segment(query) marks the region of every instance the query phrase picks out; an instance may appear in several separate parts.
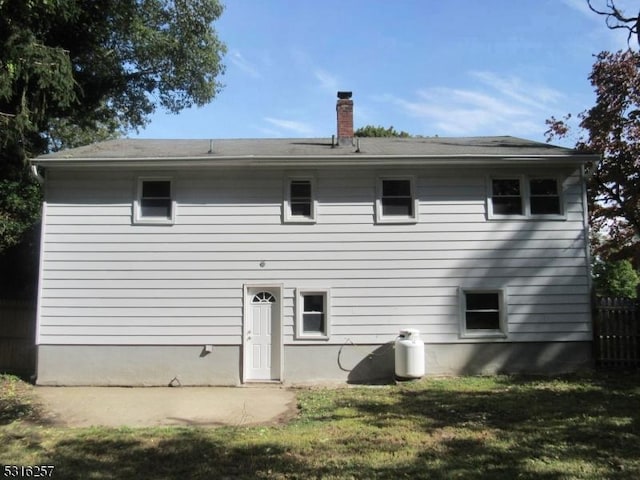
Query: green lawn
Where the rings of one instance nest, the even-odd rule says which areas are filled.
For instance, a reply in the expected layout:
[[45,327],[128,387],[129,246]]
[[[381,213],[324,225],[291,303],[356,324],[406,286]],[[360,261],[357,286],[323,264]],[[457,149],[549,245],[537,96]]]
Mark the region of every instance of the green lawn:
[[296,421],[276,427],[193,428],[175,427],[139,429],[67,429],[38,424],[37,408],[30,403],[30,387],[12,377],[0,377],[0,464],[55,465],[53,478],[76,479],[113,479],[358,478],[408,478],[573,479],[640,479],[640,374],[600,374],[552,379],[509,377],[475,377],[431,379],[396,386],[298,390],[300,413]]

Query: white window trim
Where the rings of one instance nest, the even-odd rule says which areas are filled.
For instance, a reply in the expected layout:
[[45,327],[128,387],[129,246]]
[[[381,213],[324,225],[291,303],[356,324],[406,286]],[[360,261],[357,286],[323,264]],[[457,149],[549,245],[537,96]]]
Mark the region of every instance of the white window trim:
[[[329,340],[331,333],[331,296],[329,288],[298,288],[296,291],[296,339],[305,340]],[[303,331],[303,322],[304,304],[303,297],[306,295],[324,295],[325,321],[325,331],[322,333],[312,333]]]
[[[314,176],[310,175],[290,175],[285,178],[283,190],[283,223],[296,223],[313,224],[317,222],[317,208],[316,185],[316,180]],[[311,216],[309,217],[298,215],[293,215],[291,212],[291,190],[290,186],[292,181],[309,181],[311,186]]]
[[[554,175],[495,175],[486,177],[486,203],[487,219],[492,220],[566,220],[566,211],[562,177]],[[493,204],[492,200],[493,194],[493,180],[498,180],[500,179],[517,179],[520,184],[522,215],[509,215],[495,214],[493,211]],[[529,181],[536,179],[552,179],[556,181],[558,189],[560,208],[560,214],[532,214],[531,209]]]
[[[175,222],[177,206],[175,199],[175,180],[170,176],[142,176],[137,178],[136,183],[136,191],[133,203],[133,223],[143,225],[173,225]],[[141,211],[141,201],[143,189],[143,183],[146,181],[170,181],[171,209],[171,218],[151,217],[143,217]]]
[[[416,185],[416,178],[412,175],[381,175],[377,177],[376,188],[375,211],[376,223],[383,224],[416,224],[419,220],[419,200],[417,196]],[[413,203],[413,215],[409,216],[385,216],[383,213],[382,199],[383,185],[383,180],[408,180],[410,183],[410,191]]]
[[[498,288],[472,288],[460,287],[458,292],[459,304],[459,318],[460,338],[469,339],[507,339],[508,323],[507,301],[508,295],[506,287]],[[466,293],[494,293],[498,294],[499,302],[499,329],[490,329],[478,330],[480,329],[468,330],[466,327]]]

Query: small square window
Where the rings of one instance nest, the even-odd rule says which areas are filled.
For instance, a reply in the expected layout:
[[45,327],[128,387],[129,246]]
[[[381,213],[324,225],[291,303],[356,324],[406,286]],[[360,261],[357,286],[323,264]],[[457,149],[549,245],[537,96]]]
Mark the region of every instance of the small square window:
[[411,177],[403,178],[380,178],[378,184],[378,197],[376,201],[376,215],[378,223],[413,223],[417,221],[418,215],[417,211],[418,207],[418,203],[415,194],[414,179]]
[[328,339],[329,335],[329,324],[330,320],[329,313],[329,290],[314,291],[298,290],[297,305],[297,337],[303,339]]
[[532,179],[529,181],[530,189],[530,207],[532,215],[561,215],[561,203],[557,179]]
[[138,180],[138,192],[137,197],[134,203],[134,223],[161,224],[172,224],[175,216],[175,203],[173,199],[172,182],[170,179],[158,178],[142,178]]
[[485,291],[461,290],[460,296],[461,312],[461,337],[505,337],[506,315],[503,290]]
[[299,223],[315,223],[316,219],[315,183],[313,178],[307,178],[291,177],[286,179],[285,186],[283,209],[284,219],[285,222]]

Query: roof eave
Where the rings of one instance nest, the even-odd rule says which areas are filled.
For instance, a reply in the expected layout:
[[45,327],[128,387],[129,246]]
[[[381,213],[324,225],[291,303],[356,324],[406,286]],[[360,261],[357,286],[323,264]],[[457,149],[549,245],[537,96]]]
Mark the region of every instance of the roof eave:
[[267,167],[303,167],[309,165],[316,167],[326,166],[406,166],[427,165],[431,166],[458,165],[525,164],[571,164],[579,165],[600,160],[600,155],[591,154],[533,155],[473,155],[380,155],[352,154],[344,155],[265,156],[261,155],[179,157],[124,157],[120,158],[108,157],[36,158],[29,161],[33,165],[43,167],[76,167],[80,168],[99,167],[103,168],[120,167],[145,168],[202,167],[206,168],[256,166]]

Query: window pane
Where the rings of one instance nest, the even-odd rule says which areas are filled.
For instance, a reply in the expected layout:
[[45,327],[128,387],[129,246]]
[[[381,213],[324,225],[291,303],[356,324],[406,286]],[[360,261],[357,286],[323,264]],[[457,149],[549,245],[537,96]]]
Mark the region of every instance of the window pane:
[[311,199],[311,181],[292,181],[290,187],[290,194],[291,198],[298,198]]
[[142,187],[142,197],[145,198],[152,197],[159,198],[169,198],[171,195],[171,190],[170,181],[144,181]]
[[530,197],[531,214],[560,214],[560,199],[558,191],[558,182],[554,179],[532,179],[530,182],[530,187],[531,199]]
[[154,217],[171,218],[171,199],[147,199],[143,198],[140,205],[141,213],[140,211],[142,217]]
[[413,216],[413,202],[411,198],[382,198],[382,209],[383,215],[388,216]]
[[324,295],[304,295],[304,313],[313,312],[320,312],[320,313],[324,312]]
[[304,313],[303,316],[303,332],[307,333],[309,332],[320,333],[324,333],[324,313]]
[[558,197],[531,197],[531,214],[560,214],[560,202]]
[[531,195],[547,195],[558,196],[558,187],[556,179],[531,179],[530,182],[530,191]]
[[491,200],[493,213],[499,215],[523,215],[521,192],[520,191],[520,183],[518,179],[492,179],[492,196]]
[[468,311],[466,314],[466,329],[471,330],[483,329],[490,330],[498,330],[500,327],[499,316],[499,312],[472,312]]
[[382,193],[383,197],[392,196],[396,196],[411,197],[411,184],[409,180],[382,180]]
[[521,197],[492,197],[492,203],[493,213],[500,215],[523,215]]
[[520,196],[520,183],[518,179],[493,179],[492,184],[492,190],[493,196]]
[[290,206],[291,210],[291,215],[296,216],[300,216],[311,217],[311,202],[291,202]]
[[499,310],[499,295],[496,293],[466,293],[466,310]]

